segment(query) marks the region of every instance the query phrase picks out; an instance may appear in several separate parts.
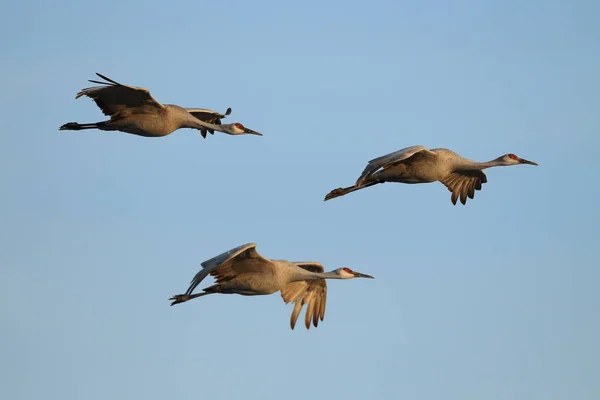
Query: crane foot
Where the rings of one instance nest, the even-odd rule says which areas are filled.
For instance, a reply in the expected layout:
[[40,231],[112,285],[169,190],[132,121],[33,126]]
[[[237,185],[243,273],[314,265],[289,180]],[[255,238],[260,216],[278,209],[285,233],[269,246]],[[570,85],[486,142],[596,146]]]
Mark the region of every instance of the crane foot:
[[343,188],[337,188],[328,193],[325,197],[324,201],[326,201],[343,195],[346,194],[346,190]]
[[171,306],[188,301],[190,298],[190,296],[184,294],[180,294],[172,297],[168,300],[173,300],[173,303],[172,301]]

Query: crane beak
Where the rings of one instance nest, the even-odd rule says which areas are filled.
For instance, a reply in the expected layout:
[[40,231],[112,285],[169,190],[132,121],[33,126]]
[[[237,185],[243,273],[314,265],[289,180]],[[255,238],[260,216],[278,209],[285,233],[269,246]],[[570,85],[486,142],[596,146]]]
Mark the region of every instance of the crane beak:
[[262,136],[262,134],[260,133],[247,128],[245,128],[244,131],[244,133],[248,134],[252,134],[260,136]]
[[374,279],[374,277],[369,275],[356,272],[354,274],[355,279],[356,278],[365,278]]
[[526,164],[538,166],[539,165],[535,162],[520,158],[518,159],[521,164]]

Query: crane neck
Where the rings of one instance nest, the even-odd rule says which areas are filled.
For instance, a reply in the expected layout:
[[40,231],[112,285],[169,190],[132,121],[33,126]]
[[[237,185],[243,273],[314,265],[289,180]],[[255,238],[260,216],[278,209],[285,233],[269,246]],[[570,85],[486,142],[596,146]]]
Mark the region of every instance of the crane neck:
[[313,273],[317,279],[344,279],[343,277],[336,273],[332,271],[328,272],[322,273]]
[[291,278],[291,282],[296,281],[312,280],[323,279],[342,279],[342,277],[334,272],[333,271],[329,272],[321,273],[312,272],[299,267],[296,267],[293,274]]
[[481,170],[486,169],[492,167],[501,166],[505,165],[502,160],[496,159],[490,161],[484,162],[478,162],[466,159],[464,159],[456,163],[456,169],[465,170]]

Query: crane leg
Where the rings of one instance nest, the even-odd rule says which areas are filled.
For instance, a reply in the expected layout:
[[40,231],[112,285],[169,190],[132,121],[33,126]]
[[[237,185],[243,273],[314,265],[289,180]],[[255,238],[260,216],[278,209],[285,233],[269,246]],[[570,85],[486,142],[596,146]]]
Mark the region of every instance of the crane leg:
[[343,196],[347,194],[367,187],[372,186],[376,184],[382,183],[385,181],[372,181],[364,184],[360,186],[355,186],[355,185],[344,188],[338,188],[331,191],[326,195],[324,201],[326,201],[338,197]]
[[63,125],[58,129],[61,130],[73,130],[94,129],[101,129],[101,127],[106,123],[104,122],[94,123],[80,124],[76,122],[70,122]]
[[201,292],[203,293],[192,294],[190,295],[186,294],[182,294],[176,295],[170,298],[169,300],[173,300],[171,304],[171,306],[177,304],[185,302],[195,298],[210,294],[212,294],[208,292]]

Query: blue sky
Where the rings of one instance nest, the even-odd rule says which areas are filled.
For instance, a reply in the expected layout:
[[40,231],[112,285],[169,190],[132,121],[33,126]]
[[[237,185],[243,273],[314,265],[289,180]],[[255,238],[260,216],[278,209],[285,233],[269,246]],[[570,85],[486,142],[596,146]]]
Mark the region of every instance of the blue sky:
[[[598,190],[600,32],[597,1],[521,1],[222,2],[135,2],[8,2],[0,16],[0,104],[3,126],[0,138],[0,242],[0,397],[14,399],[295,399],[307,398],[465,400],[596,399],[600,397]],[[321,261],[328,270],[344,266],[375,276],[375,280],[331,281],[325,321],[316,329],[288,328],[290,309],[278,297],[209,296],[171,309],[167,298],[184,290],[202,261],[251,240],[265,257]],[[160,102],[233,111],[227,122],[240,121],[264,137],[215,135],[203,140],[198,131],[182,130],[157,140],[114,132],[57,130],[65,121],[96,122],[105,118],[91,100],[73,98],[97,72],[130,85],[147,87]],[[486,186],[465,206],[452,206],[449,193],[442,184],[416,185],[384,184],[325,203],[321,199],[331,189],[353,183],[369,159],[415,144],[451,148],[467,158],[483,161],[511,152],[541,165],[490,169]]]

